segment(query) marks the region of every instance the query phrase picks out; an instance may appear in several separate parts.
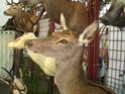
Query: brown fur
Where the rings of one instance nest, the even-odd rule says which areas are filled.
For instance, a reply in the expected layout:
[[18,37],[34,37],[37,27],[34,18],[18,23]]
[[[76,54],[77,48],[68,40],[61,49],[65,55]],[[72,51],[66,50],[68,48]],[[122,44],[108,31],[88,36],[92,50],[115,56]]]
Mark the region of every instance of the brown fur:
[[110,2],[114,3],[116,0],[110,0]]
[[[13,19],[14,24],[16,27],[16,29],[22,32],[31,32],[38,33],[39,26],[38,22],[34,27],[33,25],[28,18],[27,13],[23,10],[22,9],[22,5],[18,4],[19,5],[10,5],[12,6],[3,13],[6,15],[8,15],[14,17],[14,21]],[[38,17],[34,14],[30,14],[29,17],[34,23],[36,21]]]
[[67,0],[29,0],[28,2],[31,3],[36,3],[36,1],[38,2],[38,1],[42,3],[43,5],[43,6],[47,12],[49,17],[55,21],[55,22],[60,23],[60,13],[63,13],[66,20],[66,24],[72,31],[76,31],[79,34],[87,27],[88,23],[88,13],[83,3],[77,2],[70,2]]

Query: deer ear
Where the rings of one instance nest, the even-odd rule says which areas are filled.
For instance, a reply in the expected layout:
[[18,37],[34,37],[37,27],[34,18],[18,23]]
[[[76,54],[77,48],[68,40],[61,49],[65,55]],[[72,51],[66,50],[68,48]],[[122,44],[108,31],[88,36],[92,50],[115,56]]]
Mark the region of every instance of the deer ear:
[[83,33],[80,34],[79,38],[79,42],[82,44],[88,43],[92,41],[97,31],[98,23],[96,20],[88,26],[83,32]]
[[61,13],[60,18],[60,25],[62,26],[63,30],[67,30],[66,21],[64,16],[63,13]]

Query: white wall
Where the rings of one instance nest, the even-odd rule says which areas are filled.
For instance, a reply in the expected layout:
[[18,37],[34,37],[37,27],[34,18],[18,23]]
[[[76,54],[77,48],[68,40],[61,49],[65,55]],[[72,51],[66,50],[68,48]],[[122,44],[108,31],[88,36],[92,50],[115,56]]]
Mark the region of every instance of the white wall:
[[[1,31],[0,29],[0,77],[5,77],[9,75],[3,70],[2,71],[1,67],[7,68],[5,69],[10,70],[12,68],[13,62],[13,49],[8,48],[8,46],[7,46],[9,42],[13,40],[15,35],[13,31],[13,33],[8,33],[11,32],[11,31],[4,32],[6,31],[2,32]],[[9,18],[11,17],[8,16],[6,16],[2,13],[10,7],[9,5],[6,5],[6,0],[1,0],[0,3],[0,27],[4,25],[8,19]],[[7,0],[9,1],[11,0]]]
[[6,0],[1,0],[0,3],[0,26],[4,25],[9,17],[10,16],[5,16],[3,13],[5,10],[9,8],[9,5],[6,5]]
[[14,39],[15,35],[16,34],[12,31],[13,32],[9,31],[7,31],[1,32],[0,30],[0,73],[0,77],[6,77],[9,75],[2,69],[1,68],[2,67],[8,70],[9,72],[12,67],[13,63],[13,55],[14,57],[13,49],[9,48],[8,47],[8,43],[12,41]]

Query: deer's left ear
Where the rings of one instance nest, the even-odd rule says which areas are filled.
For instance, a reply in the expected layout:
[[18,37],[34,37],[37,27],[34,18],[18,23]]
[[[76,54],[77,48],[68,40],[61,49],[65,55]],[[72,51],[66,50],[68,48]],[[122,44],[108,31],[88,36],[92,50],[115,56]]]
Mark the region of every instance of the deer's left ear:
[[80,34],[79,38],[79,42],[82,44],[88,43],[92,41],[96,34],[97,30],[98,24],[97,20],[96,20],[88,26],[83,32],[83,33]]

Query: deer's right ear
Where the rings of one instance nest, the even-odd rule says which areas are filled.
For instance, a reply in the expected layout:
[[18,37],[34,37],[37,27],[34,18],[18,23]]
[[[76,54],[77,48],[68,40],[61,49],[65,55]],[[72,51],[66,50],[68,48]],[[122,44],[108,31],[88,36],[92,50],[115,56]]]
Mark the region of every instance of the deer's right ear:
[[63,13],[61,13],[60,18],[60,23],[63,29],[63,30],[67,30],[66,21]]
[[96,34],[98,25],[98,23],[99,22],[95,21],[89,25],[83,32],[83,34],[82,32],[79,37],[79,41],[83,46],[83,44],[91,42]]

